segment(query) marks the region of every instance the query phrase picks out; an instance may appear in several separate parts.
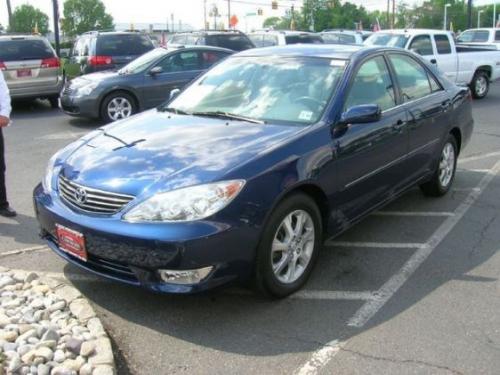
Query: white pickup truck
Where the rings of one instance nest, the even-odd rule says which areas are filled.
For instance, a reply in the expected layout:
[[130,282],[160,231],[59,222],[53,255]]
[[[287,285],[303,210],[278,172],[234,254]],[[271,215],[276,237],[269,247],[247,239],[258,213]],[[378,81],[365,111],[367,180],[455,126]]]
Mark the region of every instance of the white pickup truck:
[[363,44],[372,45],[398,47],[410,50],[420,55],[440,69],[448,79],[458,84],[467,84],[471,89],[473,96],[478,99],[484,98],[488,94],[490,82],[500,79],[500,51],[468,46],[457,46],[450,32],[437,30],[419,29],[396,29],[377,32],[371,35]]

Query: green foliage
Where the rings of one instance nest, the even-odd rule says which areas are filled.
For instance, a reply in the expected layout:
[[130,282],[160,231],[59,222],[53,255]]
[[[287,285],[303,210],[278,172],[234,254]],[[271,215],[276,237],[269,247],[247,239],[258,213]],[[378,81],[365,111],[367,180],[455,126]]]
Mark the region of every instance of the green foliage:
[[97,30],[110,30],[114,28],[113,20],[112,16],[106,13],[105,7],[102,1],[98,0],[66,0],[64,4],[64,18],[62,24],[62,28],[65,33],[70,36],[78,35],[88,31]]
[[44,35],[48,33],[49,21],[49,17],[39,9],[27,4],[25,4],[20,6],[15,9],[12,15],[12,21],[8,28],[10,32],[28,33],[31,34],[34,30],[36,26],[40,34]]

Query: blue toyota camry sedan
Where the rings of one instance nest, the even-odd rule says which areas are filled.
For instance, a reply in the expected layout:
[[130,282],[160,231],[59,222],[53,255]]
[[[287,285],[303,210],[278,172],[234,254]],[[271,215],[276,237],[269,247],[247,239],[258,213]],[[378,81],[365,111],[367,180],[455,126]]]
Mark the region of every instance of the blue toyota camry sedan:
[[34,189],[34,204],[42,235],[54,252],[75,265],[111,279],[161,292],[188,293],[201,291],[234,281],[254,280],[260,291],[275,297],[283,297],[299,289],[310,276],[325,237],[339,234],[368,214],[417,185],[429,196],[445,195],[454,181],[457,157],[472,134],[471,95],[467,88],[455,86],[418,56],[399,49],[344,46],[297,45],[292,46],[250,50],[231,56],[195,80],[181,93],[160,107],[98,129],[56,153],[49,162],[44,181]]

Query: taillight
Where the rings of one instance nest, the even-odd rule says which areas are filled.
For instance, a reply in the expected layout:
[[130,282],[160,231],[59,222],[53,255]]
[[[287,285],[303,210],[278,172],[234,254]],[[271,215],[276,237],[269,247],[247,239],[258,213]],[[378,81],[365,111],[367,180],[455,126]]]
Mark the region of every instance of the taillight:
[[4,62],[0,61],[0,70],[2,71],[6,70],[6,66],[5,66]]
[[99,65],[108,65],[112,63],[112,57],[110,56],[93,56],[88,59],[89,64],[94,66]]
[[41,63],[41,68],[59,68],[60,66],[60,60],[56,57],[51,58],[43,59]]

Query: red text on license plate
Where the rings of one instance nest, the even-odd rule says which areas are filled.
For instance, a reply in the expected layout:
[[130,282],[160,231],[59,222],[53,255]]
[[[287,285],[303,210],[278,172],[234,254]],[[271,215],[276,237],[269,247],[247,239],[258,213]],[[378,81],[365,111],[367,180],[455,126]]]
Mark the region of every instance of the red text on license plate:
[[56,224],[56,229],[59,246],[60,249],[84,261],[87,261],[87,252],[85,246],[85,240],[83,234],[74,230],[70,229],[59,224]]
[[32,72],[31,69],[18,69],[17,72],[17,77],[30,77],[32,76]]

